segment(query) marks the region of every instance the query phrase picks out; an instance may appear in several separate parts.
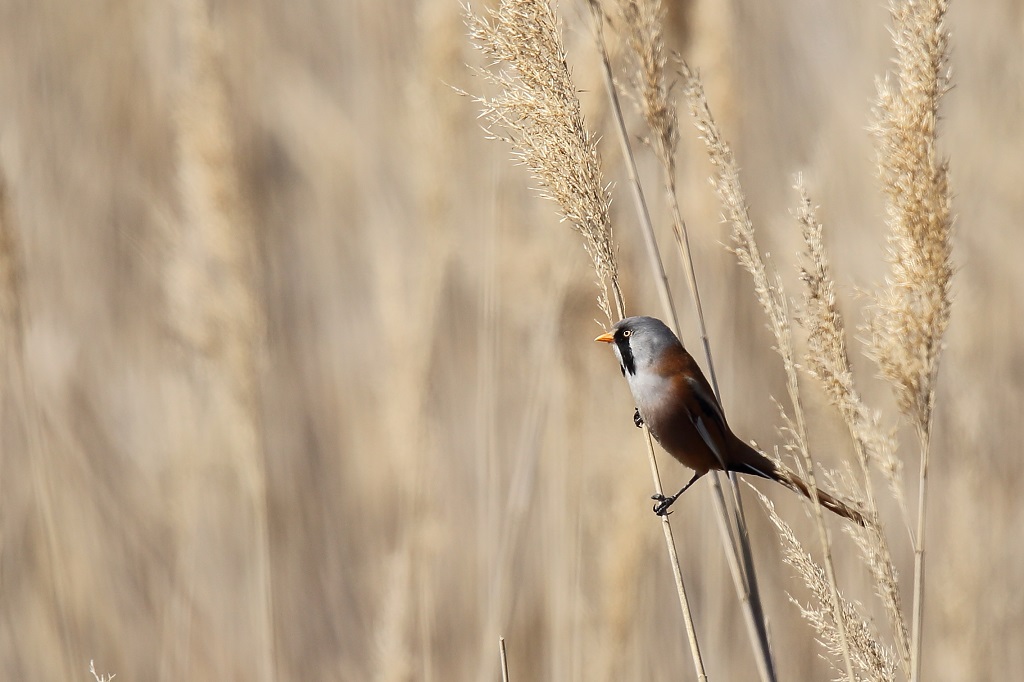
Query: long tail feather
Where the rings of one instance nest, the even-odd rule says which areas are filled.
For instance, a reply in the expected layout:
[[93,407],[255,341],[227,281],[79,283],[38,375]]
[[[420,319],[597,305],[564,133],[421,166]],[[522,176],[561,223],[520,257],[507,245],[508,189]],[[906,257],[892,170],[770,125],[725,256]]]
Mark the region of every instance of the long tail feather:
[[[739,455],[729,468],[738,473],[746,473],[756,475],[774,480],[809,499],[813,499],[808,484],[793,472],[778,466],[772,461],[746,444],[741,442],[743,447],[739,449]],[[862,512],[856,509],[851,505],[818,488],[817,493],[817,500],[820,505],[832,512],[851,520],[862,527],[866,526],[866,519]]]
[[[840,500],[819,488],[817,492],[817,500],[821,506],[862,526],[866,527],[866,519],[862,513],[849,504]],[[804,481],[791,472],[778,472],[778,476],[772,478],[778,482],[812,500],[809,487]]]

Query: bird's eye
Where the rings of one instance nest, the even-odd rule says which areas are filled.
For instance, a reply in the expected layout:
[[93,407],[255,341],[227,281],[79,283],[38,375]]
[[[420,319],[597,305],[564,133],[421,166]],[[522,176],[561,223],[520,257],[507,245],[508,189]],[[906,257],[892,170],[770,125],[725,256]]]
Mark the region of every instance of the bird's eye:
[[632,331],[628,329],[623,331],[623,337],[626,338],[630,337],[632,335]]

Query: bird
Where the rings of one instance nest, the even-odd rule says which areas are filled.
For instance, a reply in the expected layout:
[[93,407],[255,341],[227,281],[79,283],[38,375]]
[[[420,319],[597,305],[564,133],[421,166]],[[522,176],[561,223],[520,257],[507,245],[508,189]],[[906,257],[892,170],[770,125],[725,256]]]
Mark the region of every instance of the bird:
[[[594,340],[612,345],[633,397],[635,406],[634,421],[638,427],[646,424],[651,434],[664,450],[695,473],[690,481],[673,496],[654,495],[656,515],[665,516],[677,498],[711,470],[729,471],[773,480],[809,499],[813,499],[809,486],[798,475],[773,461],[736,436],[728,425],[724,412],[703,372],[672,330],[662,321],[652,317],[638,316],[624,318]],[[816,498],[823,507],[862,526],[866,524],[864,514],[849,504],[819,489]]]

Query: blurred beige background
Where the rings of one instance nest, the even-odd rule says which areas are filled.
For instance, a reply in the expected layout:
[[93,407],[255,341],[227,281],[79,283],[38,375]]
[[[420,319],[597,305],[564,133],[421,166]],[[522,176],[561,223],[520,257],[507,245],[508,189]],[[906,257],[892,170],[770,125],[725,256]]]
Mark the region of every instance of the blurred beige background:
[[[500,143],[485,141],[472,103],[449,88],[483,89],[464,66],[475,61],[455,0],[303,2],[160,3],[8,0],[0,5],[0,169],[5,187],[0,246],[3,367],[0,397],[0,671],[11,680],[89,680],[88,661],[124,680],[496,680],[498,634],[506,636],[514,680],[670,680],[692,675],[661,532],[650,512],[651,481],[628,394],[609,349],[590,342],[599,331],[592,278],[583,249]],[[942,146],[951,158],[957,213],[955,308],[941,373],[932,475],[924,675],[933,680],[1008,679],[1024,672],[1024,507],[1019,502],[1024,403],[1022,227],[1024,6],[1012,0],[954,3],[950,17],[955,88],[945,101]],[[760,237],[788,284],[795,284],[794,173],[803,172],[826,228],[850,326],[862,320],[863,296],[885,276],[885,226],[867,125],[874,84],[892,56],[882,3],[691,1],[671,4],[667,37],[704,76],[712,106],[735,147]],[[771,397],[784,395],[780,370],[746,279],[732,261],[692,128],[683,120],[680,178],[727,412],[737,433],[766,447],[779,442]],[[755,671],[704,483],[682,498],[672,519],[711,679],[753,679]],[[806,598],[749,490],[747,507],[776,657],[783,679],[830,679],[810,630],[787,597]],[[615,224],[630,311],[658,312],[612,138],[601,147],[609,180],[617,180]],[[582,4],[563,1],[566,43],[591,126],[607,135],[605,101]],[[841,584],[884,624],[851,545],[833,522]],[[815,446],[830,463],[849,453],[834,413],[812,404]],[[812,526],[786,490],[758,482],[805,537]],[[859,382],[891,422],[892,399],[858,354]],[[901,526],[888,526],[909,605],[912,558]],[[697,344],[680,267],[668,259],[688,345]],[[902,433],[909,480],[916,469],[916,449],[910,432]],[[662,469],[667,489],[690,474],[670,461]],[[661,206],[654,207],[666,253],[671,242]],[[641,169],[657,188],[657,171],[644,151]]]

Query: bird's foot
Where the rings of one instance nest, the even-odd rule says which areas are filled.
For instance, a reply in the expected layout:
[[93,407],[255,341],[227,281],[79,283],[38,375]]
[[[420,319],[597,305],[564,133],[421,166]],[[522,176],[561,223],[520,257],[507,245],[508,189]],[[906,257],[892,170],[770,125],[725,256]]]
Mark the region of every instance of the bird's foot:
[[641,428],[644,424],[643,418],[641,417],[638,409],[636,408],[633,416],[633,420],[637,428]]
[[672,513],[669,509],[676,500],[679,495],[667,496],[659,493],[651,496],[652,499],[658,502],[653,508],[654,513],[659,516],[666,516]]

